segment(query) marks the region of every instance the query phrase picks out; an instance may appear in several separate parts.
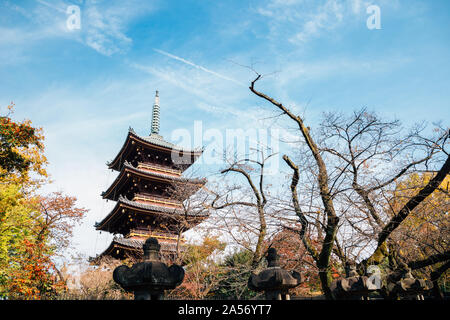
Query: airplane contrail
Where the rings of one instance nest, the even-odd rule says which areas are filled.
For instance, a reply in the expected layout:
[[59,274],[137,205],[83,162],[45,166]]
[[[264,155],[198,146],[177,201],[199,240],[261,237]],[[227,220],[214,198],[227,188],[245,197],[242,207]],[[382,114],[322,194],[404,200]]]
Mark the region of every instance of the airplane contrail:
[[169,53],[162,50],[156,49],[152,49],[155,51],[161,54],[166,56],[184,63],[194,67],[203,71],[214,75],[218,77],[226,80],[231,81],[242,86],[246,86],[245,84],[236,80],[220,74],[218,73],[203,67],[192,62],[182,58]]

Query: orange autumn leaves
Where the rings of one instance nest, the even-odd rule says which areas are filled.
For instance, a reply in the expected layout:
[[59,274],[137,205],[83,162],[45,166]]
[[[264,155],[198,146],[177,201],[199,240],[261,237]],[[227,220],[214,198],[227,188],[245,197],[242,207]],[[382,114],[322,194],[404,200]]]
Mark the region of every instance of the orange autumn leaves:
[[9,285],[9,296],[13,298],[35,299],[38,300],[44,298],[51,298],[56,295],[59,291],[64,289],[65,283],[56,277],[56,268],[54,264],[51,260],[44,243],[36,242],[32,242],[28,240],[24,240],[24,256],[19,261],[20,268],[17,268],[12,271],[11,278]]
[[66,248],[70,245],[70,240],[74,226],[81,221],[88,210],[76,207],[76,198],[65,195],[61,192],[55,192],[47,195],[37,194],[38,188],[50,182],[46,170],[47,160],[44,154],[44,137],[42,129],[33,127],[31,121],[25,120],[21,122],[15,121],[10,117],[13,113],[14,103],[8,106],[8,113],[4,116],[0,116],[0,297],[11,299],[53,299],[65,286],[64,279],[61,278],[53,260]]

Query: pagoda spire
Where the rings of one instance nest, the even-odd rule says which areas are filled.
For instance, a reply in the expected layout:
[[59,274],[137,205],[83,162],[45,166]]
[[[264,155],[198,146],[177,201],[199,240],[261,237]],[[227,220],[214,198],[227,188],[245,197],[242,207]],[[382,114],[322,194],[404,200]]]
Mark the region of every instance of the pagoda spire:
[[151,134],[155,134],[157,135],[159,134],[160,124],[160,112],[159,99],[159,95],[158,90],[156,90],[155,101],[153,106],[152,115],[151,130]]

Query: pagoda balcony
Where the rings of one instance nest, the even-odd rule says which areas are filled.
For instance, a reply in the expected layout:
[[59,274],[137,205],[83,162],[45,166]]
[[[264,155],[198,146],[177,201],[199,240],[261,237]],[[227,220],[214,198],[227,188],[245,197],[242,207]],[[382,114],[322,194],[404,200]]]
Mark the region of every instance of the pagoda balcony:
[[[133,229],[124,237],[126,238],[137,239],[135,238],[142,239],[142,238],[146,239],[149,237],[153,237],[163,241],[165,240],[174,241],[178,241],[178,235],[176,234],[162,232],[158,232],[153,230],[139,229]],[[183,237],[180,238],[180,243],[185,243],[186,239]]]
[[112,210],[102,221],[95,224],[96,229],[114,233],[119,233],[125,236],[127,234],[132,230],[137,228],[142,229],[142,226],[132,226],[127,224],[131,219],[136,222],[142,220],[142,217],[147,217],[146,220],[149,226],[154,219],[169,219],[182,220],[188,223],[190,228],[198,224],[209,216],[208,212],[186,212],[181,208],[176,208],[165,205],[156,205],[153,203],[141,201],[132,201],[122,196],[119,196],[118,201]]
[[181,176],[182,173],[181,170],[172,169],[167,167],[168,166],[163,166],[158,164],[152,163],[143,163],[139,162],[137,166],[138,169],[144,170],[149,172],[160,173],[177,177]]
[[136,194],[132,200],[133,201],[134,201],[145,204],[149,204],[166,207],[173,208],[182,208],[182,204],[178,201],[170,199],[164,197],[152,196],[137,194],[137,196]]
[[142,185],[151,185],[158,184],[168,186],[175,186],[180,183],[185,185],[189,185],[192,190],[190,194],[186,194],[187,197],[194,193],[206,183],[206,179],[190,179],[175,175],[170,175],[165,173],[152,171],[134,167],[129,163],[125,161],[125,162],[120,173],[106,191],[102,193],[102,197],[110,200],[117,201],[119,195],[129,193],[136,193],[136,188],[138,188],[138,182]]

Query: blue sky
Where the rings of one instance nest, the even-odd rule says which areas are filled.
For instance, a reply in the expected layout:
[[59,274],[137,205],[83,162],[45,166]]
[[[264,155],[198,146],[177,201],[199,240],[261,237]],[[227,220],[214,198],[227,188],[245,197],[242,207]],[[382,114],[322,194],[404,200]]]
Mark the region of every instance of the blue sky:
[[[192,131],[194,121],[201,121],[204,129],[250,128],[283,127],[288,122],[263,120],[274,115],[274,109],[250,93],[248,86],[254,75],[248,66],[266,75],[257,86],[304,116],[313,129],[322,112],[336,110],[348,112],[365,106],[386,116],[399,118],[406,124],[424,120],[429,122],[448,119],[450,94],[450,2],[445,0],[420,1],[416,0],[339,0],[159,1],[30,0],[30,1],[0,1],[0,107],[3,112],[12,100],[16,105],[15,117],[19,120],[26,118],[44,129],[49,170],[54,182],[48,190],[62,190],[79,198],[79,204],[91,210],[82,227],[77,228],[75,239],[79,251],[90,256],[101,252],[109,242],[111,236],[96,232],[92,225],[107,214],[112,204],[101,199],[100,194],[116,176],[106,169],[105,163],[113,158],[122,145],[129,126],[142,135],[149,134],[151,111],[155,89],[160,90],[161,108],[161,134],[169,140],[174,130],[182,128]],[[81,29],[68,30],[66,23],[69,15],[65,12],[70,4],[80,7]],[[381,29],[368,30],[366,22],[370,15],[365,10],[370,5],[378,5],[381,15]]]

